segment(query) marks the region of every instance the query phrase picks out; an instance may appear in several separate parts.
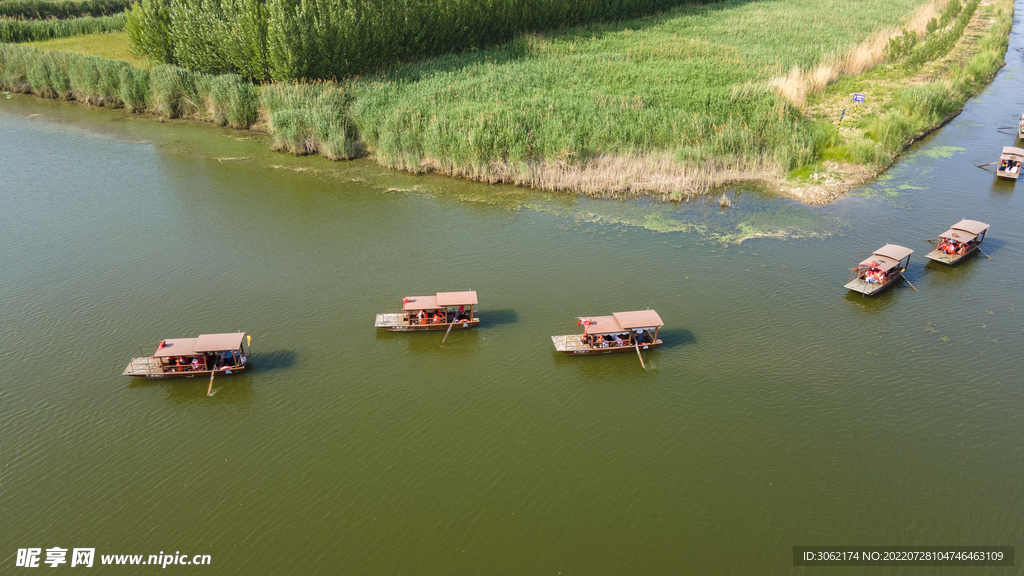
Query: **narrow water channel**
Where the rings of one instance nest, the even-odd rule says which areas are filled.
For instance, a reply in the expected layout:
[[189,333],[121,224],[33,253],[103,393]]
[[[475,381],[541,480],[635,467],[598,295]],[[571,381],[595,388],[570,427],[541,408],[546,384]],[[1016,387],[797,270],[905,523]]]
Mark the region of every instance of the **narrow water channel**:
[[[98,554],[209,554],[216,574],[444,574],[805,573],[791,564],[793,545],[1024,545],[1024,413],[1023,192],[976,166],[996,159],[1024,107],[1020,84],[1024,39],[1016,26],[1003,71],[953,122],[913,149],[880,180],[825,207],[810,207],[751,191],[732,191],[734,206],[598,200],[387,172],[366,161],[338,163],[271,153],[259,135],[18,96],[0,99],[0,564],[12,572],[18,547],[95,547]],[[120,376],[130,357],[166,338],[239,330],[253,335],[253,372],[217,380],[209,398],[206,380],[140,381]],[[665,320],[664,348],[645,353],[646,371],[634,354],[572,359],[555,354],[549,336],[574,327],[574,317],[651,307]],[[480,329],[443,335],[377,333],[373,315],[403,296],[472,288],[480,294]],[[851,267],[887,241],[914,249],[906,285],[873,299],[843,291]],[[926,263],[929,240],[963,217],[990,223],[985,253],[953,268]]]

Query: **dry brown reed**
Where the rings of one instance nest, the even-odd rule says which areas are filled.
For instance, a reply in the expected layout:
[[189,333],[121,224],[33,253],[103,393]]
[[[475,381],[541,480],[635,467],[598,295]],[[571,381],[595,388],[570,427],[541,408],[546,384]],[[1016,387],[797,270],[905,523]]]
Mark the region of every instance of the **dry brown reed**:
[[[856,75],[867,71],[884,60],[884,49],[890,39],[902,33],[903,29],[889,28],[877,32],[851,50],[841,58],[831,54],[825,55],[822,62],[811,70],[805,71],[796,66],[786,75],[774,79],[768,82],[802,111],[805,107],[807,95],[821,91],[841,75]],[[929,21],[938,17],[949,0],[933,0],[917,9],[909,20],[905,29],[919,35],[923,34]]]
[[727,165],[711,162],[697,164],[677,161],[670,153],[655,155],[603,155],[573,164],[562,160],[543,160],[520,164],[493,162],[483,166],[467,167],[433,159],[423,159],[414,165],[395,164],[388,167],[418,173],[436,173],[493,184],[506,183],[554,191],[569,191],[594,197],[613,198],[648,196],[668,200],[709,193],[713,189],[729,183],[744,181],[758,181],[782,176],[786,172],[768,159],[751,159]]

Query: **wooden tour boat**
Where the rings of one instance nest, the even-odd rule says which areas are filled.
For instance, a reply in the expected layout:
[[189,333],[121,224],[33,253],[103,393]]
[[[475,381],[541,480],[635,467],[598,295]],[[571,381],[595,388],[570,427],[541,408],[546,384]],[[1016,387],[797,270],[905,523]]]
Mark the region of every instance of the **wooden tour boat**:
[[375,327],[391,331],[421,331],[463,329],[475,327],[479,324],[479,317],[475,315],[475,307],[478,303],[477,293],[473,291],[442,292],[432,296],[417,296],[403,298],[399,312],[390,312],[386,309],[384,313],[376,315]]
[[614,313],[610,316],[590,317],[577,317],[577,327],[583,327],[582,333],[552,336],[552,340],[557,351],[562,353],[579,355],[616,353],[636,350],[637,352],[662,345],[663,341],[657,338],[658,329],[664,325],[659,315],[653,310],[634,311]]
[[939,235],[936,249],[926,254],[926,258],[949,265],[954,264],[979,250],[990,225],[977,221],[964,219],[953,225],[950,229]]
[[909,258],[913,250],[894,244],[887,244],[881,248],[873,252],[872,256],[861,262],[856,268],[852,269],[851,280],[844,286],[849,289],[867,295],[874,295],[893,285],[901,279],[909,264]]
[[223,374],[232,374],[244,371],[247,367],[248,347],[252,337],[246,337],[244,332],[237,333],[205,334],[195,338],[168,339],[161,341],[152,355],[133,358],[122,375],[144,378],[173,378],[203,376],[212,376],[216,373]]
[[1021,168],[1024,161],[1024,149],[1016,147],[1008,146],[1004,147],[997,167],[996,176],[1000,178],[1016,181],[1019,177]]
[[1020,140],[1024,140],[1024,115],[1023,113],[1020,121],[1018,125],[1018,139]]

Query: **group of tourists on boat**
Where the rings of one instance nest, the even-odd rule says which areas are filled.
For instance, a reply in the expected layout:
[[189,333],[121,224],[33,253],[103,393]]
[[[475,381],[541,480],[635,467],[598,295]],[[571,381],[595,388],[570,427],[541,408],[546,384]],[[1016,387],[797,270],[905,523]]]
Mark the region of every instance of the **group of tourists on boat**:
[[430,310],[421,309],[413,317],[410,311],[404,313],[404,320],[412,324],[426,325],[431,324],[445,324],[451,322],[458,322],[469,318],[464,305],[461,305],[457,311],[453,313],[449,321],[449,313],[447,309],[441,308]]
[[1020,168],[1020,162],[1016,160],[1008,159],[1010,160],[1003,160],[1000,162],[999,171],[1004,172],[1010,174],[1015,174],[1019,172]]
[[970,246],[970,242],[966,243],[963,243],[953,239],[940,238],[942,239],[938,245],[938,250],[946,254],[953,255],[953,254],[962,255],[966,253]]
[[887,272],[880,269],[877,264],[873,262],[871,267],[868,268],[863,277],[866,282],[870,284],[883,284],[888,280]]
[[629,332],[614,334],[585,334],[581,336],[581,341],[584,345],[596,348],[606,348],[628,346],[633,346],[637,343],[643,344],[644,340],[643,331],[636,334]]

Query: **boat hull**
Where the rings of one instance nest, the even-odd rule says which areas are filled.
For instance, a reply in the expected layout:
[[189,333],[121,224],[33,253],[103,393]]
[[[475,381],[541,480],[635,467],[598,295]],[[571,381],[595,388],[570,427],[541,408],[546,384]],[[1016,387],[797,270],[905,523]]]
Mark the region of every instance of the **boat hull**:
[[963,254],[948,254],[942,251],[936,249],[926,254],[926,257],[934,261],[949,265],[953,265],[966,258],[978,251],[978,246],[973,246],[972,248]]
[[859,278],[851,281],[845,285],[845,288],[869,296],[874,296],[894,285],[903,279],[902,274],[898,274],[894,278],[883,284],[875,283],[869,283]]
[[234,375],[245,371],[249,365],[236,366],[228,370],[198,370],[164,371],[153,358],[134,358],[123,372],[123,375],[131,377],[153,379],[181,378],[208,377],[214,372],[218,375]]
[[1016,181],[1021,173],[1018,172],[1013,173],[1001,171],[997,170],[996,175],[999,178],[1007,180]]
[[448,322],[435,324],[416,324],[403,320],[403,315],[399,313],[376,314],[375,328],[391,331],[399,332],[436,331],[448,331],[451,326],[451,330],[466,329],[470,329],[476,327],[480,321],[480,317],[475,317],[471,320],[465,320],[453,323]]
[[[634,345],[601,347],[591,347],[583,344],[579,335],[560,335],[551,337],[556,351],[571,355],[596,355],[626,352],[634,352],[638,349]],[[661,346],[663,342],[660,338],[653,342],[644,344],[639,347],[641,351]]]

